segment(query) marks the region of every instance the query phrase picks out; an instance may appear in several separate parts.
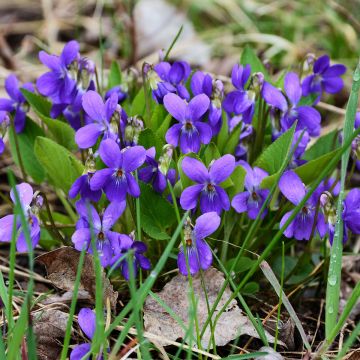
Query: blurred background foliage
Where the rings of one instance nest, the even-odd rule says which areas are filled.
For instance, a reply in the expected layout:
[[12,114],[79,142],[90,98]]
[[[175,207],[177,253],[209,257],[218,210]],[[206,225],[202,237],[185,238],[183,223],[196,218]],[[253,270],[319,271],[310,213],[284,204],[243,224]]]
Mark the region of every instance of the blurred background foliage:
[[[64,41],[75,38],[81,42],[83,53],[93,56],[97,53],[99,62],[103,59],[107,64],[114,58],[120,59],[123,66],[141,64],[144,59],[151,62],[158,61],[158,49],[167,48],[182,25],[184,26],[182,35],[172,54],[173,57],[184,58],[208,71],[218,74],[228,75],[233,64],[238,60],[243,47],[250,43],[264,62],[269,64],[270,71],[275,72],[282,68],[292,68],[310,52],[316,54],[328,53],[335,62],[342,62],[353,69],[359,53],[360,11],[359,0],[160,0],[14,0],[10,2],[4,0],[0,2],[0,81],[10,72],[25,68],[30,79],[36,76],[42,70],[37,61],[37,52],[40,48],[58,52]],[[348,71],[347,85],[351,75]]]

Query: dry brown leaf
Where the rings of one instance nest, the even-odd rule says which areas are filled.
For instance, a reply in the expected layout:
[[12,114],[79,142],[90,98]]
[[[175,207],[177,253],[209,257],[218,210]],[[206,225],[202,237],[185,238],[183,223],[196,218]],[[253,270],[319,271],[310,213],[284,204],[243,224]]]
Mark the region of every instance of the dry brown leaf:
[[[167,340],[174,341],[179,338],[183,338],[185,334],[183,329],[175,319],[152,297],[148,296],[144,306],[144,316],[145,330],[153,334],[159,335],[166,339],[161,344],[165,346],[170,344]],[[243,333],[254,337],[259,337],[255,329],[248,318],[242,312],[238,306],[236,301],[232,300],[217,322],[216,328],[214,333],[216,345],[223,346]],[[188,279],[180,274],[172,279],[157,295],[163,302],[167,304],[188,328],[190,306],[188,292]],[[210,307],[214,304],[216,298],[224,282],[224,275],[213,267],[203,273],[204,281]],[[208,310],[200,276],[199,274],[193,278],[193,286],[197,304],[197,316],[200,328],[202,328],[208,316]],[[219,302],[213,315],[213,321],[219,311],[230,297],[232,293],[228,287],[227,287]],[[212,347],[210,326],[207,327],[202,338],[202,346],[205,348]],[[269,342],[273,342],[274,338],[270,334],[266,333]]]
[[37,352],[39,360],[57,360],[62,348],[62,340],[64,337],[67,323],[69,315],[59,310],[50,308],[43,311],[33,316],[33,326],[36,337],[37,345]]
[[[52,282],[55,287],[65,291],[73,291],[78,264],[79,264],[80,252],[70,247],[63,247],[42,255],[41,255],[35,259],[45,265],[48,275],[48,279]],[[92,301],[95,302],[95,274],[92,254],[85,254],[85,258],[80,282],[79,291],[86,291],[89,295]],[[118,295],[118,293],[114,291],[110,281],[102,270],[102,283],[104,295],[104,299],[109,298],[112,309],[115,308]]]

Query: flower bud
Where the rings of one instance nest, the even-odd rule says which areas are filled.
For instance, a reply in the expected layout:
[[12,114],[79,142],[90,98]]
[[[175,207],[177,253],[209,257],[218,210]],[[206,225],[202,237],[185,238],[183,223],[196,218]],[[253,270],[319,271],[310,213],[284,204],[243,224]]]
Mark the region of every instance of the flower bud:
[[[252,89],[258,97],[260,95],[263,85],[264,81],[264,77],[263,73],[259,72],[252,74],[251,84],[250,89]],[[251,97],[248,94],[249,98]]]
[[96,164],[94,155],[91,148],[89,150],[88,156],[85,162],[85,165],[84,174],[89,173],[95,173],[96,169]]
[[159,159],[159,168],[160,172],[166,175],[169,169],[171,163],[173,152],[174,149],[172,145],[168,144],[167,144],[163,147],[162,154]]
[[140,133],[143,130],[144,126],[141,117],[137,116],[133,116],[133,117],[128,118],[127,123],[125,127],[124,137],[127,144],[137,144]]
[[93,61],[83,58],[82,58],[80,62],[79,77],[78,81],[81,86],[84,90],[88,88],[93,77],[95,73],[95,65]]

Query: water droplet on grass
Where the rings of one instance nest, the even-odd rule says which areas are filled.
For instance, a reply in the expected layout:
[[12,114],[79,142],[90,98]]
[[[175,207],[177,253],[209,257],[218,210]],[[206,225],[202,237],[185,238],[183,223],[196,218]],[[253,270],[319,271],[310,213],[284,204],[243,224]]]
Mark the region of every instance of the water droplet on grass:
[[330,285],[331,286],[335,286],[337,282],[337,278],[336,275],[331,275],[328,280],[328,281]]

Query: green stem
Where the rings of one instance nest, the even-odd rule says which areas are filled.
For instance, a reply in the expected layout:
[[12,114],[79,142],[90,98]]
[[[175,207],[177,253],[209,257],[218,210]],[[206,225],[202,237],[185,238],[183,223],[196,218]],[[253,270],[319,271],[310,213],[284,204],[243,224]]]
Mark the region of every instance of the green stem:
[[58,197],[63,206],[73,222],[76,223],[78,219],[78,217],[74,211],[72,207],[67,200],[61,190],[56,189],[56,194]]

